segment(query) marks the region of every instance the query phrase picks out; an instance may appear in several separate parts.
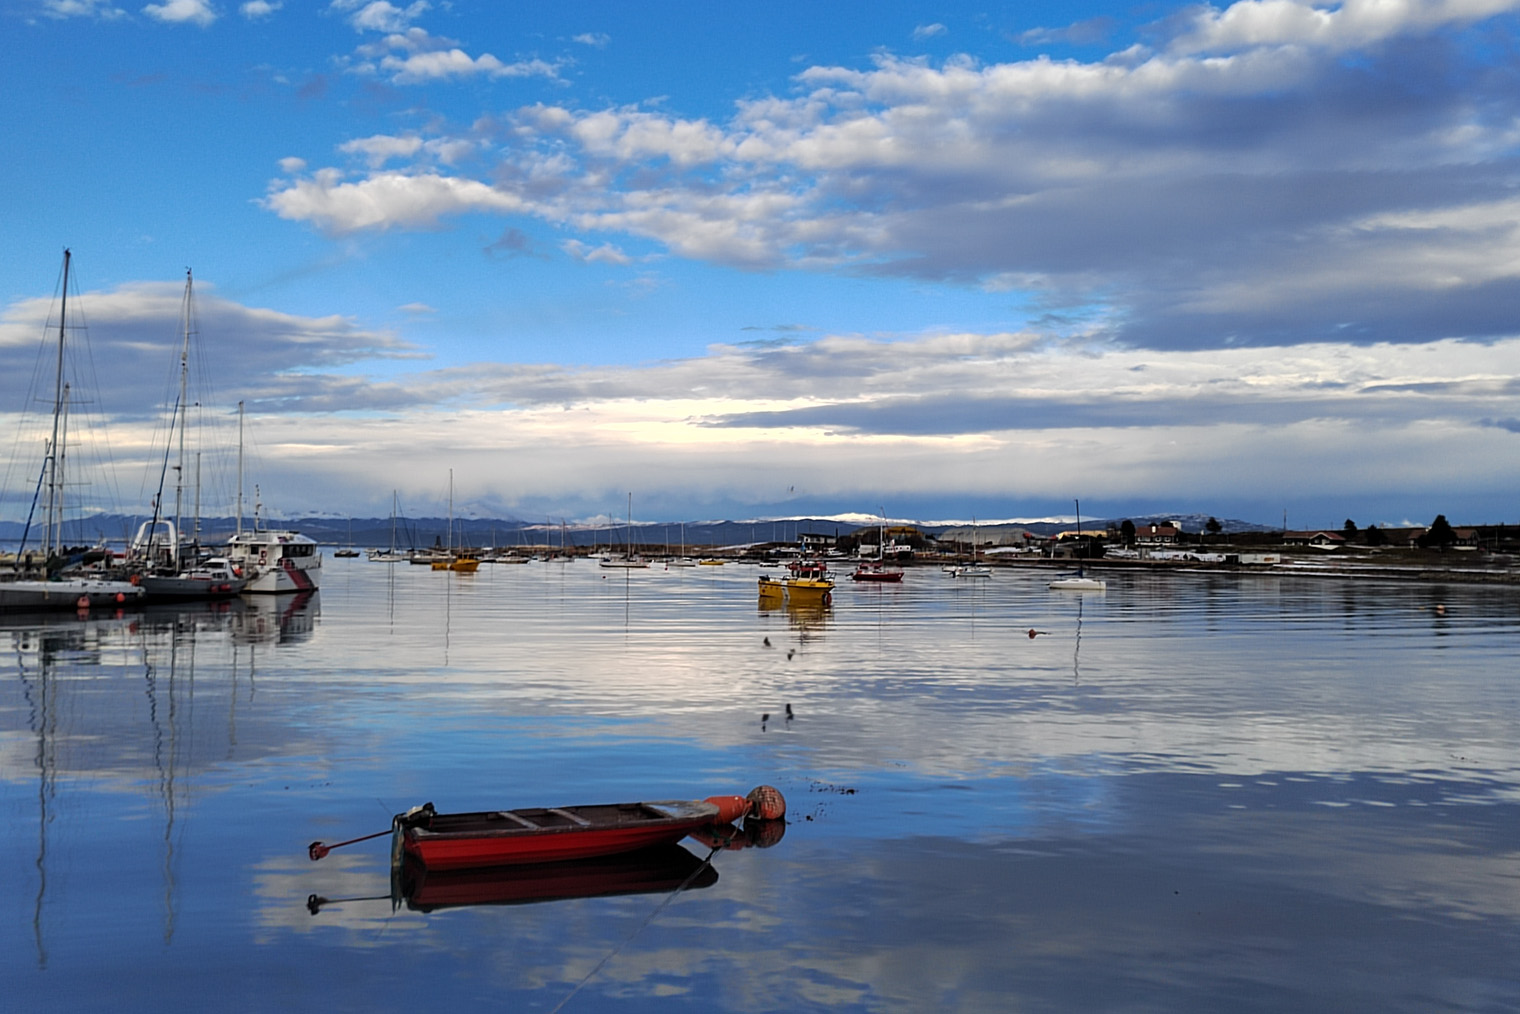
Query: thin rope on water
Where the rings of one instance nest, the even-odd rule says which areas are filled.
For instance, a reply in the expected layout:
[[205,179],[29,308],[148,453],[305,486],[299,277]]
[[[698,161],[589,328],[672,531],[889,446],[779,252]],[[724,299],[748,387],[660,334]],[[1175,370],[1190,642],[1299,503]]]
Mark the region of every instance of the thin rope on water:
[[598,972],[630,942],[680,893],[710,864],[713,857],[721,846],[712,848],[701,864],[650,913],[624,940],[619,943],[590,970],[549,1013],[558,1014]]

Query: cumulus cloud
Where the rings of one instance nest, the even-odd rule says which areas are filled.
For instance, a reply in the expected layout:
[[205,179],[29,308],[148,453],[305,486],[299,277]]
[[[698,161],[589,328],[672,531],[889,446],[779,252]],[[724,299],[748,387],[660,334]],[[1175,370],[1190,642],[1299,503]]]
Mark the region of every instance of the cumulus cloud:
[[330,9],[347,14],[350,25],[360,32],[404,32],[413,22],[430,8],[430,4],[422,0],[418,0],[403,9],[383,0],[333,0]]
[[[367,177],[324,172],[276,183],[266,206],[337,233],[397,227],[434,228],[452,214],[485,211],[530,216],[573,230],[588,251],[618,234],[652,241],[680,256],[758,270],[785,268],[894,275],[1025,293],[1106,325],[1114,339],[1140,347],[1196,347],[1485,338],[1512,334],[1520,305],[1520,231],[1512,198],[1520,97],[1476,55],[1465,73],[1443,70],[1461,59],[1465,28],[1514,7],[1513,0],[1359,0],[1325,8],[1286,0],[1244,0],[1224,8],[1201,7],[1157,27],[1158,44],[1090,61],[1044,57],[989,65],[961,56],[937,65],[881,53],[869,67],[814,66],[797,75],[795,95],[744,99],[724,122],[632,106],[586,110],[552,104],[521,108],[488,136],[430,135],[399,172],[373,163]],[[508,71],[415,29],[377,44],[370,67],[400,82]],[[426,143],[474,141],[470,154],[496,163],[482,178],[443,170]]]
[[241,14],[247,19],[252,20],[267,17],[282,8],[283,4],[277,0],[250,0],[241,5],[239,9]]
[[192,23],[204,27],[213,23],[218,15],[208,0],[168,0],[161,4],[149,4],[142,9],[151,18],[168,23]]
[[610,43],[610,36],[605,33],[584,33],[573,36],[572,41],[597,48],[606,48]]
[[[319,374],[367,361],[417,356],[418,348],[393,334],[364,327],[344,316],[307,317],[242,304],[219,295],[212,281],[195,280],[197,327],[212,360],[197,364],[211,375],[250,385],[226,392],[232,402],[254,389],[271,389],[289,374]],[[153,411],[183,335],[181,317],[184,283],[138,282],[103,291],[85,292],[76,298],[89,320],[88,338],[96,371],[112,381],[97,397],[107,412],[134,417]],[[4,375],[6,404],[18,404],[25,399],[12,388],[31,374],[38,342],[58,308],[46,298],[18,299],[0,311],[0,375]]]
[[571,239],[563,242],[560,247],[573,258],[586,263],[603,263],[617,265],[631,264],[633,259],[611,244],[606,244],[593,248],[578,240]]
[[434,228],[443,217],[474,211],[489,211],[509,214],[524,211],[524,202],[514,194],[478,181],[429,173],[414,175],[387,172],[356,181],[345,180],[336,170],[324,170],[308,177],[283,182],[263,203],[283,218],[313,222],[336,235],[369,228]]
[[126,17],[128,12],[106,0],[44,0],[41,11],[48,16],[59,19],[73,17],[91,17],[103,20],[113,20]]
[[352,73],[382,76],[397,84],[420,84],[432,81],[471,77],[502,78],[542,77],[558,81],[558,65],[536,58],[507,63],[488,53],[470,57],[455,40],[430,35],[425,29],[410,27],[387,34],[381,41],[358,47],[358,60],[349,65]]

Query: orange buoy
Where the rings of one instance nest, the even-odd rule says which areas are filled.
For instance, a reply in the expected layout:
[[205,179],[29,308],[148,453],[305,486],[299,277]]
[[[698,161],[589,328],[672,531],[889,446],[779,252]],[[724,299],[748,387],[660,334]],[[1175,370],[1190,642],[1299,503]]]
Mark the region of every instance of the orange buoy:
[[76,601],[76,607],[79,609],[88,609],[90,605],[90,601],[87,595],[81,595]]
[[766,785],[755,787],[746,797],[751,805],[750,816],[765,820],[778,820],[784,818],[786,810],[784,797],[776,788]]
[[115,596],[115,601],[119,604],[125,602],[125,597],[124,593],[118,592]]

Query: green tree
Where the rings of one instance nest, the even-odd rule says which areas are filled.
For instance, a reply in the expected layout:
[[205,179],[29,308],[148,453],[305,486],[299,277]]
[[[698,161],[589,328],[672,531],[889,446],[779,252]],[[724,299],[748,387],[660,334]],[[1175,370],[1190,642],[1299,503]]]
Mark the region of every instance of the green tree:
[[1348,539],[1358,531],[1358,527],[1353,519],[1347,518],[1344,523],[1343,530]]
[[1125,519],[1120,526],[1120,533],[1123,544],[1128,547],[1134,545],[1136,540],[1136,529],[1133,521],[1129,519]]
[[1210,536],[1218,536],[1222,530],[1222,524],[1214,517],[1210,517],[1205,527]]
[[1446,518],[1444,514],[1438,514],[1427,531],[1419,540],[1419,544],[1424,548],[1434,548],[1443,550],[1456,543],[1456,535]]
[[1370,547],[1377,547],[1386,545],[1387,538],[1383,531],[1375,524],[1368,527],[1364,532],[1364,537],[1366,544]]

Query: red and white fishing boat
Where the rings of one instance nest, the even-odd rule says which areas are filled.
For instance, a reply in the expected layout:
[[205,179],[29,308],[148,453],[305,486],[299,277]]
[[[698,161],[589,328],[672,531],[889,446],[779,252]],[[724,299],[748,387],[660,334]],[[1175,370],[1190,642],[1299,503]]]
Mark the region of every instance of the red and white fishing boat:
[[295,531],[256,528],[252,530],[239,532],[230,539],[225,552],[226,558],[245,576],[252,575],[243,592],[277,594],[317,590],[320,581],[322,557],[314,540]]

